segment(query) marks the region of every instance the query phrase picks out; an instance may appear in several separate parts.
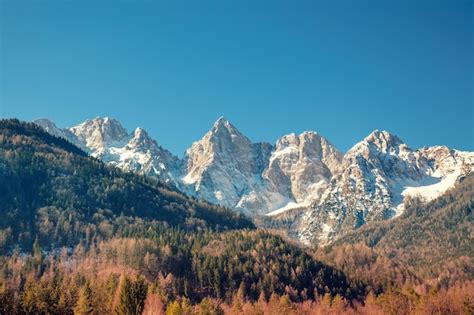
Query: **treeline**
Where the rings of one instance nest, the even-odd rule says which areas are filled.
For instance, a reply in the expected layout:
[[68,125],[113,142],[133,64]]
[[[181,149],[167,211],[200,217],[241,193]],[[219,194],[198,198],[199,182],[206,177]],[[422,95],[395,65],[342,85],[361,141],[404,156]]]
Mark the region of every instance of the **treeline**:
[[[0,314],[297,314],[472,314],[474,303],[473,264],[472,220],[474,176],[464,178],[455,190],[426,206],[414,200],[409,201],[405,215],[392,221],[364,227],[331,246],[309,252],[276,235],[255,228],[248,219],[229,210],[187,197],[163,183],[106,166],[66,141],[49,135],[34,125],[11,120],[2,120],[0,128]],[[428,283],[426,279],[439,279]]]
[[[433,288],[428,291],[417,291],[412,287],[390,288],[383,293],[377,295],[370,291],[364,300],[353,300],[329,293],[317,294],[312,298],[301,301],[293,301],[288,293],[272,293],[268,295],[261,291],[257,300],[246,296],[245,285],[240,285],[238,290],[225,298],[207,297],[194,301],[185,296],[166,293],[172,290],[173,277],[169,275],[165,277],[161,276],[154,282],[147,281],[144,277],[133,270],[117,266],[104,269],[97,269],[89,262],[80,264],[80,268],[76,268],[68,272],[67,263],[79,267],[70,261],[69,263],[59,262],[49,266],[39,278],[33,271],[24,279],[20,277],[10,281],[23,283],[21,290],[13,291],[4,282],[0,287],[0,314],[158,314],[208,314],[246,314],[250,315],[261,314],[293,314],[297,315],[308,314],[365,314],[369,315],[380,314],[474,314],[474,281],[442,289]],[[23,263],[21,259],[14,264]]]
[[88,156],[81,150],[65,140],[50,135],[34,124],[20,122],[16,120],[0,120],[0,217],[0,254],[17,246],[28,251],[37,237],[44,248],[76,245],[85,239],[104,239],[114,234],[124,220],[136,220],[159,221],[169,225],[190,229],[207,229],[224,230],[238,228],[253,228],[251,221],[243,216],[227,209],[187,197],[175,189],[155,180],[130,173],[125,173]]
[[184,298],[194,305],[207,298],[230,302],[236,294],[249,301],[256,301],[263,298],[268,299],[274,294],[288,297],[289,301],[298,302],[315,299],[326,294],[350,301],[361,300],[365,295],[365,289],[360,283],[352,282],[341,272],[314,260],[302,250],[289,244],[279,237],[260,231],[238,231],[219,233],[210,231],[192,232],[168,228],[144,230],[140,237],[135,230],[135,237],[115,238],[86,247],[80,244],[72,248],[63,248],[59,251],[44,252],[38,242],[34,244],[32,253],[27,255],[17,252],[0,258],[1,272],[2,303],[13,313],[66,314],[72,313],[84,295],[91,296],[90,307],[100,313],[110,313],[116,309],[118,290],[124,274],[139,278],[140,284],[132,282],[131,286],[140,286],[131,291],[140,291],[145,286],[165,304]]
[[356,231],[350,233],[326,248],[317,250],[316,257],[342,270],[350,275],[357,275],[364,277],[370,277],[375,281],[377,276],[385,275],[385,279],[393,285],[402,285],[407,282],[414,284],[421,280],[432,285],[450,286],[465,281],[474,280],[474,173],[460,179],[456,186],[442,196],[428,203],[424,203],[414,197],[405,201],[405,213],[399,217],[389,221],[370,223]]

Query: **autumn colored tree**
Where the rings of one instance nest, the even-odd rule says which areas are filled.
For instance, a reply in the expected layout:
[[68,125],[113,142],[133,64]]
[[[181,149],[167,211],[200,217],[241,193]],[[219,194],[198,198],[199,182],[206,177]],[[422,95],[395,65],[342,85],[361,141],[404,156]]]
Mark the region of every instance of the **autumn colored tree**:
[[224,315],[224,312],[218,302],[209,298],[204,298],[197,306],[195,311],[196,315]]
[[81,288],[79,292],[79,296],[75,307],[74,308],[74,314],[77,315],[85,315],[92,314],[93,310],[93,293],[88,282],[86,282],[86,284]]

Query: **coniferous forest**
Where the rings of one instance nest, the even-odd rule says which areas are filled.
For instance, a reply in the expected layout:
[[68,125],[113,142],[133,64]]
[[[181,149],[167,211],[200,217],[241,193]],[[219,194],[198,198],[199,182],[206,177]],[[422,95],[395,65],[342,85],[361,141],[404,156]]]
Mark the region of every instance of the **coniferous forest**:
[[343,314],[474,314],[474,245],[473,240],[474,176],[465,177],[454,190],[426,205],[412,199],[406,202],[407,212],[395,220],[368,225],[323,248],[305,248],[275,231],[258,228],[247,218],[230,210],[186,196],[173,187],[150,178],[124,172],[104,164],[63,139],[51,136],[35,125],[14,120],[1,120],[0,128],[0,314]]

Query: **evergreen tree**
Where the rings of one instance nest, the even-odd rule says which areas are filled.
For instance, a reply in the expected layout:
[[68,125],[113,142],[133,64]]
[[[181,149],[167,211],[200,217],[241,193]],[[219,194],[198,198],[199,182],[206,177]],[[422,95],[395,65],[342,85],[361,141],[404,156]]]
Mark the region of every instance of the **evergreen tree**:
[[145,282],[144,278],[140,277],[139,278],[135,280],[132,284],[131,296],[132,308],[134,310],[134,314],[141,314],[143,310],[147,294],[147,285]]
[[12,291],[11,293],[4,284],[0,284],[0,314],[8,314],[12,313],[12,312],[14,303]]
[[223,310],[217,302],[209,298],[204,298],[198,306],[197,309],[196,314],[199,315],[224,315],[224,311]]
[[25,313],[30,314],[37,312],[38,292],[37,286],[36,282],[34,278],[30,276],[26,282],[23,294],[22,295],[21,301],[22,307]]
[[79,293],[79,296],[75,307],[74,308],[74,314],[77,315],[84,315],[91,314],[93,311],[93,302],[92,304],[93,297],[92,290],[88,282],[86,282],[86,283],[81,289]]
[[115,309],[115,314],[118,315],[134,315],[132,307],[131,298],[132,285],[131,281],[127,275],[124,275],[121,280],[120,286],[118,294],[118,303]]
[[180,304],[178,301],[174,301],[169,304],[168,305],[166,309],[166,315],[181,315],[182,313],[182,309]]
[[138,315],[142,313],[147,293],[147,286],[143,278],[141,277],[134,281],[130,280],[128,276],[124,275],[121,283],[119,293],[119,300],[114,312],[118,315]]
[[194,312],[192,312],[192,307],[190,302],[188,298],[183,298],[181,302],[181,306],[182,314],[185,315],[190,315]]
[[34,263],[36,267],[41,265],[42,261],[42,250],[38,240],[38,238],[36,238],[33,244],[32,251],[32,252]]

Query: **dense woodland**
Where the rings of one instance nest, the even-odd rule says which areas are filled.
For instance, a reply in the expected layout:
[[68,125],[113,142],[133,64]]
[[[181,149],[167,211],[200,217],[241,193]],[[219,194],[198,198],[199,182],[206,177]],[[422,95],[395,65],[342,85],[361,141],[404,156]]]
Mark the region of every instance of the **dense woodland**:
[[[332,246],[318,250],[317,257],[351,274],[357,274],[372,278],[383,275],[386,280],[390,280],[392,284],[401,285],[407,282],[414,283],[423,282],[444,287],[468,280],[474,280],[474,173],[461,179],[456,188],[449,191],[439,198],[425,204],[416,199],[406,200],[405,205],[406,210],[404,214],[394,220],[372,223],[357,230],[336,241]],[[384,273],[382,269],[391,266]],[[392,275],[387,274],[388,270]]]
[[158,222],[171,226],[179,226],[183,228],[210,228],[220,230],[236,228],[250,228],[254,225],[246,218],[229,210],[187,197],[176,190],[155,180],[109,167],[85,153],[65,140],[49,135],[39,127],[31,123],[21,123],[16,120],[1,120],[0,125],[0,211],[2,218],[0,225],[0,253],[18,245],[22,249],[30,249],[36,238],[43,248],[57,248],[63,246],[73,246],[82,241],[91,242],[93,238],[105,239],[117,234],[127,233],[128,223],[143,220],[153,225]]
[[472,176],[442,198],[427,205],[411,200],[407,214],[397,220],[366,227],[329,247],[313,250],[305,249],[275,233],[255,228],[250,220],[229,210],[187,197],[165,184],[109,167],[64,140],[49,135],[34,125],[13,120],[2,120],[0,127],[0,314],[297,314],[472,314],[474,309],[472,218],[474,180]]

